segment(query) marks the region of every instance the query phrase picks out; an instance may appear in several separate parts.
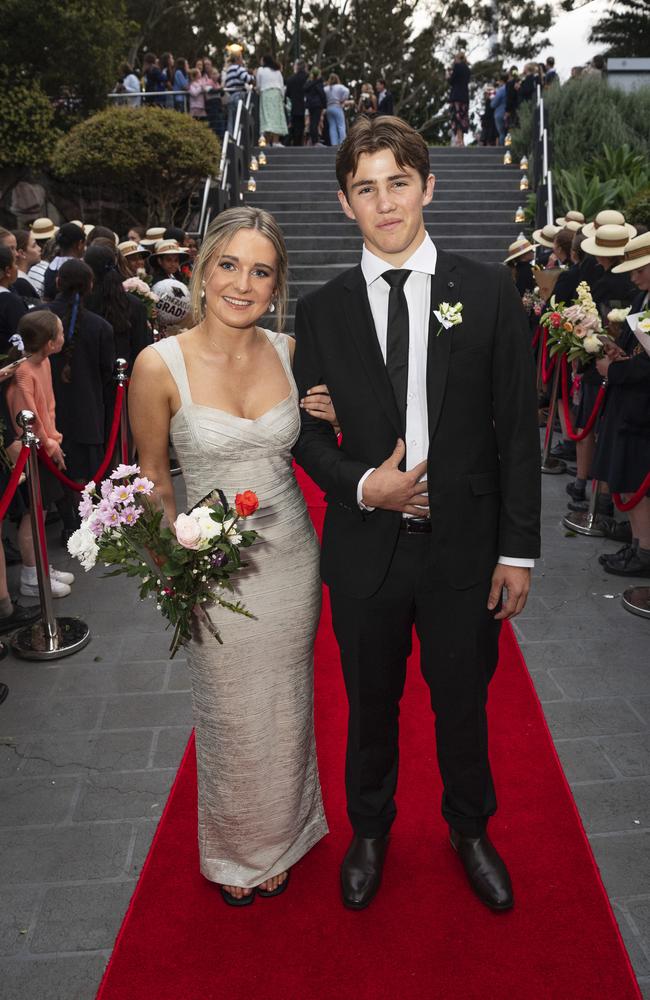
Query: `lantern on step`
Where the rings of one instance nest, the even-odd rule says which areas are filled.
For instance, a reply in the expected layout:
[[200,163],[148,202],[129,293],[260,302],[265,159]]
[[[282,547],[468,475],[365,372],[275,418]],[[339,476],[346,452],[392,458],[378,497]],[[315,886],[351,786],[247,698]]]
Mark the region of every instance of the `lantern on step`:
[[521,157],[520,164],[520,169],[523,171],[527,171],[529,166],[529,162],[527,157],[528,156],[524,155]]
[[251,176],[248,180],[247,187],[248,192],[255,192],[257,187],[256,183],[255,178]]
[[252,171],[256,171],[259,169],[259,165],[258,160],[256,156],[252,156],[250,162],[250,170]]
[[267,143],[265,138],[263,134],[262,136],[259,137],[258,144],[259,147],[262,148],[266,147]]
[[265,154],[262,150],[258,156],[258,162],[260,167],[265,166],[267,163],[267,159]]
[[523,207],[519,206],[516,211],[514,219],[515,223],[525,223],[525,213]]
[[512,136],[510,132],[508,132],[505,137],[504,144],[506,147],[510,147],[512,144]]
[[506,150],[506,151],[503,158],[503,164],[506,165],[511,165],[512,163],[512,156],[510,150]]
[[521,178],[519,187],[521,191],[527,191],[529,188],[529,183],[527,174],[523,174]]

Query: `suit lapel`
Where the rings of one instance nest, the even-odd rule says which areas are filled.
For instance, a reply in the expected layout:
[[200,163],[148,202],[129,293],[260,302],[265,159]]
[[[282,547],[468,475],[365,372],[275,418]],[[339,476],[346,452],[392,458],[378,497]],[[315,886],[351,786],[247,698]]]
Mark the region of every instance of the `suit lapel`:
[[399,436],[403,437],[404,433],[393,391],[377,336],[368,298],[367,290],[361,267],[359,266],[350,272],[345,284],[344,308],[351,334],[363,362],[367,374],[379,401]]
[[432,441],[439,421],[445,393],[452,343],[453,327],[438,334],[440,324],[433,312],[439,310],[440,303],[445,301],[453,304],[460,301],[460,276],[454,263],[444,252],[439,251],[435,274],[431,283],[430,312],[427,357],[427,401],[429,432],[429,441]]

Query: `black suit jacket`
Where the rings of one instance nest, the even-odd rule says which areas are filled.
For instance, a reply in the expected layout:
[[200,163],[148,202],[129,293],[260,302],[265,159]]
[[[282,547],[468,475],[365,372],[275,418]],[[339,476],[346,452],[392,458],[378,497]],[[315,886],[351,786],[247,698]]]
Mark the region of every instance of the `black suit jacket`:
[[[432,280],[427,366],[428,421],[429,425],[428,484],[433,530],[431,535],[436,575],[461,590],[490,577],[499,556],[535,558],[539,553],[540,475],[535,379],[527,319],[507,268],[485,265],[451,253],[439,252],[436,273]],[[356,499],[358,481],[369,468],[379,466],[393,451],[397,438],[405,436],[375,330],[361,267],[357,265],[297,302],[294,371],[301,396],[309,386],[327,382],[342,430],[341,447],[328,423],[304,415],[301,435],[294,450],[296,459],[326,492],[328,502],[322,546],[322,574],[325,582],[357,598],[376,593],[387,573],[398,536],[401,514],[389,511],[361,512]],[[442,301],[463,302],[463,323],[437,335],[440,325],[433,314]]]

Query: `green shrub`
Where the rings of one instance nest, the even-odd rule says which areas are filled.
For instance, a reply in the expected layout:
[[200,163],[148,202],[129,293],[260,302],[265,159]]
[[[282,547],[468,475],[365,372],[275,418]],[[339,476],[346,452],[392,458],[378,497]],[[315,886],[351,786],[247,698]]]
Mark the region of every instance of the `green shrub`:
[[555,188],[561,206],[564,211],[577,210],[582,212],[586,218],[591,219],[602,210],[616,207],[619,196],[619,182],[613,179],[601,180],[596,176],[588,176],[585,168],[580,167],[574,170],[559,170],[554,173]]
[[644,190],[640,191],[637,195],[629,200],[624,207],[624,213],[627,220],[634,224],[642,224],[650,230],[650,185]]
[[53,127],[53,112],[49,100],[37,83],[14,83],[9,90],[5,75],[0,73],[0,167],[41,168],[46,166],[52,153],[58,134]]
[[185,203],[206,176],[217,173],[221,144],[207,125],[177,111],[155,108],[113,108],[98,113],[76,126],[58,141],[52,160],[53,171],[62,179],[83,186],[94,193],[96,202],[108,196],[138,201],[141,207],[139,216],[146,224],[171,222],[180,206]]

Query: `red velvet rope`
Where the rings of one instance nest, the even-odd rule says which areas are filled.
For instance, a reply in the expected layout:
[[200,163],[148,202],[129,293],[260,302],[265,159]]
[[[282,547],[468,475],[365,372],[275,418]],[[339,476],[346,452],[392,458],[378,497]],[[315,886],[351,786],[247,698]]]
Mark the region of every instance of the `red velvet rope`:
[[547,351],[548,337],[548,333],[545,329],[542,341],[542,379],[544,386],[549,383],[554,370],[557,359],[555,355],[551,360],[549,367],[547,369],[547,362],[548,356]]
[[[117,389],[113,419],[106,453],[103,463],[92,479],[96,482],[102,481],[112,460],[120,425],[121,413],[125,390],[124,385],[118,385]],[[80,492],[84,489],[86,483],[78,483],[70,479],[62,473],[43,449],[39,448],[39,459],[51,473],[70,489]]]
[[540,338],[540,334],[542,329],[541,325],[538,324],[531,346],[533,351],[536,348]]
[[576,433],[571,422],[568,394],[568,367],[566,355],[562,355],[561,364],[562,394],[562,402],[566,426],[567,436],[573,441],[581,441],[585,439],[592,430],[605,398],[606,390],[605,386],[601,385],[598,392],[594,407],[582,432]]
[[20,478],[28,461],[30,450],[29,446],[24,446],[12,471],[6,491],[0,500],[0,521],[4,519],[20,481]]
[[635,493],[626,502],[622,500],[620,492],[612,494],[613,499],[616,506],[619,510],[624,512],[629,511],[638,505],[650,489],[650,471],[645,478]]

